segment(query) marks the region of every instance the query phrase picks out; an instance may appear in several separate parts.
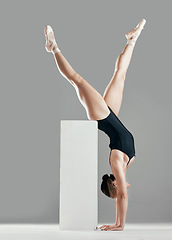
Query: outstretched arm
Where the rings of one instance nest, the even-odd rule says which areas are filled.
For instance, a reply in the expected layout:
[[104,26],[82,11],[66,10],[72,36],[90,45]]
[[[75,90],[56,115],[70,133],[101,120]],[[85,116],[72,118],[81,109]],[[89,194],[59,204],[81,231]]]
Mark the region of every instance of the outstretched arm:
[[124,198],[124,196],[119,196],[117,202],[117,210],[119,213],[120,214],[119,219],[119,223],[118,227],[120,227],[123,231],[125,224],[125,220],[127,211],[128,203],[128,198],[127,194]]
[[116,198],[116,220],[115,225],[118,226],[120,225],[120,218],[117,205],[118,204],[118,200]]
[[111,166],[114,176],[116,176],[117,188],[117,213],[118,211],[120,218],[119,216],[120,222],[119,227],[124,228],[126,215],[128,204],[128,199],[126,187],[126,183],[125,174],[123,168],[122,162],[119,160],[117,160],[113,162]]
[[[117,198],[116,200],[116,220],[115,225],[118,226],[120,225],[120,217],[118,209],[119,207],[118,206],[118,202],[119,202]],[[126,183],[126,187],[127,189],[131,186],[130,185],[127,181]]]
[[114,226],[115,228],[120,226],[120,217],[118,207],[118,199],[116,199],[116,220]]
[[117,159],[116,161],[115,161],[111,164],[112,172],[116,178],[117,186],[117,191],[116,210],[116,223],[113,225],[102,225],[100,228],[103,230],[122,231],[124,228],[125,224],[125,220],[127,211],[128,203],[128,199],[127,192],[125,174],[123,169],[123,165],[121,161]]

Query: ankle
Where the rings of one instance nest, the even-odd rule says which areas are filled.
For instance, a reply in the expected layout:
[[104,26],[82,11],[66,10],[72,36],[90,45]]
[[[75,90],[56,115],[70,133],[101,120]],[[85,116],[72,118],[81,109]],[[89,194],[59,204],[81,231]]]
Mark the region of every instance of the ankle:
[[58,47],[56,42],[55,41],[52,45],[51,50],[52,53],[54,54],[58,52],[62,52],[61,51]]
[[55,54],[61,52],[61,51],[58,47],[54,47],[56,48],[52,49],[52,53]]
[[137,39],[129,38],[131,39],[127,39],[127,44],[132,47],[134,47],[136,43]]

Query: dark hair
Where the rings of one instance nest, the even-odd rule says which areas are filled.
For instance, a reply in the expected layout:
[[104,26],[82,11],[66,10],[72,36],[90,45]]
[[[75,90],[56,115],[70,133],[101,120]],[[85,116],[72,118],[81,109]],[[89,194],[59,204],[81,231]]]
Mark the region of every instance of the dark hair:
[[110,178],[113,182],[115,179],[115,178],[113,174],[109,174],[111,175],[109,177],[108,174],[106,174],[102,176],[102,180],[103,180],[101,184],[101,190],[106,196],[110,197],[110,193],[108,187],[108,183],[107,183]]

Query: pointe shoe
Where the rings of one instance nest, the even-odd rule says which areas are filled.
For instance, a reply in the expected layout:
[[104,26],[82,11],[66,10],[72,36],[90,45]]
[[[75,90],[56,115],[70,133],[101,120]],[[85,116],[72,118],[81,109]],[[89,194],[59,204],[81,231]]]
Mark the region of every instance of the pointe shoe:
[[45,48],[47,52],[54,52],[52,53],[60,52],[60,49],[59,49],[55,40],[55,38],[53,30],[51,26],[47,25],[44,30],[45,35],[46,39],[46,41]]
[[143,29],[146,22],[145,18],[144,20],[143,18],[138,25],[131,31],[125,34],[125,36],[127,39],[127,43],[133,46],[134,46],[138,38],[141,33],[141,32]]

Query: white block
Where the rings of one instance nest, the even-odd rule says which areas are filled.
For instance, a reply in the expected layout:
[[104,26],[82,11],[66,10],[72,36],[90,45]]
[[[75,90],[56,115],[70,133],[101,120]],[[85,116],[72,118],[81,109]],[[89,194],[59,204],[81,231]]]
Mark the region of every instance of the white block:
[[85,120],[61,120],[60,145],[60,199],[59,228],[62,230],[94,230],[97,225],[98,221],[98,188],[97,184],[98,180],[98,134],[97,121]]

